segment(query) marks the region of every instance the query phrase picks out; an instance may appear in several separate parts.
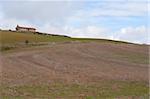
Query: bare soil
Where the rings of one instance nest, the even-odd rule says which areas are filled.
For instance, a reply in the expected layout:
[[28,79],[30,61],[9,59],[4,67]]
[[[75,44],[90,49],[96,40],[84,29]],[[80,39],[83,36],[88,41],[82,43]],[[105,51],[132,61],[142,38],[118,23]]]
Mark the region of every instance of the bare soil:
[[100,82],[106,80],[129,81],[135,81],[148,83],[149,79],[148,70],[148,46],[141,45],[125,44],[106,43],[92,42],[75,42],[73,43],[64,43],[54,44],[46,46],[29,48],[23,49],[17,49],[7,53],[1,53],[0,58],[1,84],[9,85],[12,86],[16,85],[39,84],[48,84],[57,82],[72,83],[81,83],[85,84],[94,83]]

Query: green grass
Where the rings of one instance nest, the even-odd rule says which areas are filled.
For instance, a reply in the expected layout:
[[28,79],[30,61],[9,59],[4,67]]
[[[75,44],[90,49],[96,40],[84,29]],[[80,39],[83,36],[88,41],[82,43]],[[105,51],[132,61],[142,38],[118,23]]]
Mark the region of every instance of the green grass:
[[36,34],[29,32],[20,32],[4,31],[0,31],[0,35],[1,39],[0,37],[1,44],[8,44],[21,43],[25,43],[26,39],[27,41],[28,39],[29,43],[35,42],[39,43],[37,42],[56,42],[71,41],[84,41],[82,42],[91,41],[96,41],[105,42],[109,43],[107,42],[114,43],[127,43],[128,45],[128,42],[119,41],[109,40],[103,39],[99,39],[83,38],[72,38],[60,36],[54,36],[46,35]]
[[[50,36],[46,35],[36,34],[29,32],[20,32],[4,31],[0,31],[0,51],[5,51],[13,49],[19,47],[36,46],[43,45],[45,44],[41,44],[39,43],[50,42],[62,42],[71,41],[71,38],[67,37],[59,36]],[[26,41],[27,39],[29,43],[27,44],[26,45]]]
[[[0,51],[5,51],[20,47],[29,47],[34,46],[45,45],[52,42],[69,42],[73,41],[84,42],[93,42],[106,43],[123,44],[134,44],[132,43],[121,41],[117,41],[104,39],[100,39],[84,38],[76,38],[66,37],[59,35],[49,35],[39,34],[31,32],[18,32],[14,31],[0,30]],[[30,43],[26,44],[26,42],[27,41]],[[44,44],[39,44],[41,43],[46,43]]]
[[4,31],[0,31],[0,33],[1,39],[0,39],[2,44],[6,44],[19,43],[25,43],[26,39],[27,41],[28,39],[29,43],[36,42],[52,42],[63,41],[67,41],[71,40],[70,38],[61,36],[52,36],[44,35],[36,34],[25,32],[18,32]]
[[50,99],[48,98],[55,99],[61,98],[66,99],[80,99],[78,98],[87,99],[114,99],[118,97],[121,97],[121,99],[125,99],[131,97],[133,98],[131,99],[135,99],[140,97],[142,99],[148,99],[149,90],[148,86],[143,83],[131,82],[123,82],[117,81],[119,82],[113,81],[111,82],[105,82],[97,84],[87,85],[69,84],[57,83],[49,85],[32,85],[16,86],[12,87],[2,86],[0,88],[1,94],[2,99],[27,99],[31,98],[46,99]]
[[[76,38],[66,37],[59,35],[48,35],[36,34],[38,33],[34,34],[33,32],[18,32],[14,31],[0,30],[0,51],[5,51],[20,47],[22,48],[23,47],[29,47],[34,46],[45,45],[51,42],[69,42],[73,41],[86,42],[96,42],[94,41],[101,43],[112,43],[119,44],[123,43],[125,44],[129,44],[131,43],[120,41],[109,40],[103,39],[99,39],[83,38]],[[30,43],[26,44],[26,42],[27,41]],[[41,43],[46,43],[44,44],[39,44]]]

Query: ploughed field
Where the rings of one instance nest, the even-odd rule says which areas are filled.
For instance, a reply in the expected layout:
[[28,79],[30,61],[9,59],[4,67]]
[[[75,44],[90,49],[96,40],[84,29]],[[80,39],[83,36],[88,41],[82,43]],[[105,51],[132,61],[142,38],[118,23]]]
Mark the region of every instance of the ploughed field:
[[125,99],[128,97],[134,97],[136,98],[147,97],[148,93],[148,46],[141,45],[125,44],[102,43],[96,42],[74,42],[70,43],[63,43],[55,44],[44,46],[28,48],[18,50],[18,49],[5,53],[1,53],[1,89],[1,94],[4,99],[12,99],[11,97],[24,99],[32,99],[36,98],[41,99],[83,99],[97,99],[101,98],[104,99],[109,97],[115,98],[119,97]]
[[[92,40],[86,39],[86,40],[67,38],[67,41],[63,36],[63,41],[57,37],[58,42],[54,42],[56,38],[51,42],[50,42],[41,46],[28,46],[21,48],[15,48],[12,50],[2,51],[0,55],[0,99],[149,99],[149,76],[148,72],[149,68],[148,47],[150,46],[145,45],[141,45],[110,41],[100,40]],[[3,41],[3,45],[9,46],[10,43],[6,41],[5,36],[2,36]],[[15,40],[15,36],[7,36],[11,38],[9,40],[20,42],[17,37]],[[34,34],[22,34],[27,36],[27,35],[32,37],[24,39],[33,40],[32,36],[30,36]],[[17,33],[12,35],[22,35]],[[53,37],[45,37],[49,39]],[[41,37],[44,39],[44,36]]]

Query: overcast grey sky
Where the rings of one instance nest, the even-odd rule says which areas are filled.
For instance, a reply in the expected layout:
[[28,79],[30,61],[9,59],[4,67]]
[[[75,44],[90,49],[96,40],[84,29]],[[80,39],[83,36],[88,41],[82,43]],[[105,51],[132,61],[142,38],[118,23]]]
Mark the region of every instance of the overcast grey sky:
[[149,1],[145,0],[87,0],[89,1],[83,0],[74,1],[72,0],[59,0],[55,1],[49,0],[44,1],[40,0],[14,0],[0,0],[0,28],[5,29],[15,29],[16,24],[23,26],[29,26],[37,28],[38,31],[56,34],[62,34],[74,37],[98,38],[102,38],[120,40],[138,43],[150,43],[150,41],[148,38],[148,32],[149,28],[148,23]]

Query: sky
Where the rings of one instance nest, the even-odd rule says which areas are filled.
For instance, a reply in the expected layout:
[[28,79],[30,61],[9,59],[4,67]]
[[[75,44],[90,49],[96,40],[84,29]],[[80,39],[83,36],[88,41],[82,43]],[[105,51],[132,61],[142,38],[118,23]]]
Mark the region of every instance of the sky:
[[150,44],[150,37],[149,33],[150,27],[148,23],[150,22],[148,19],[150,9],[149,0],[0,0],[0,29],[15,29],[16,25],[31,27],[35,27],[38,31],[53,34],[67,35],[72,37],[93,38],[97,38],[117,40],[126,41],[135,43],[146,44]]

